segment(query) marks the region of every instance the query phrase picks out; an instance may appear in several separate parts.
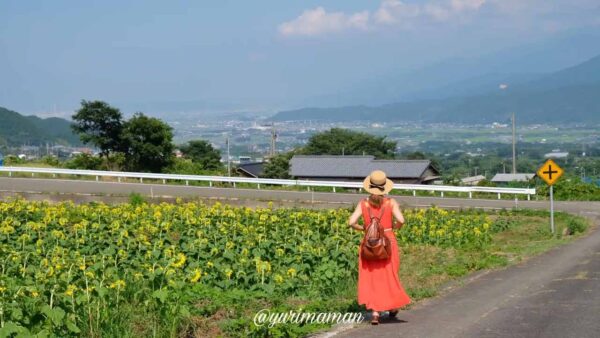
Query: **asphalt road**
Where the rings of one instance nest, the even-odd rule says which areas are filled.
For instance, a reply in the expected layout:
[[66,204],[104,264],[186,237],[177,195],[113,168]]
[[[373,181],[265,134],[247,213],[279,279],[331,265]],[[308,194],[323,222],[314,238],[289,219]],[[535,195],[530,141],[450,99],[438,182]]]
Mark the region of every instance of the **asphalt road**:
[[[477,274],[469,278],[465,284],[450,291],[439,297],[421,302],[409,310],[400,312],[394,321],[385,318],[379,326],[364,324],[339,334],[334,337],[445,337],[582,337],[600,337],[600,231],[596,228],[589,236],[531,259],[523,263],[505,269]],[[595,216],[596,226],[600,221],[600,217]],[[595,212],[590,210],[588,216]]]
[[[224,188],[217,188],[166,184],[124,183],[96,181],[53,179],[17,178],[0,177],[0,192],[21,193],[31,193],[79,195],[83,196],[98,195],[127,196],[133,192],[148,196],[169,198],[178,197],[210,199],[233,200],[281,201],[305,206],[315,204],[324,207],[347,207],[355,205],[360,199],[365,197],[364,194],[271,190]],[[396,196],[401,206],[410,207],[419,207],[435,205],[446,208],[474,208],[497,209],[519,207],[533,209],[549,209],[549,201],[525,201],[482,199],[435,198],[427,197]],[[579,213],[591,210],[600,210],[600,202],[584,204],[575,202],[556,202],[555,206],[557,210]]]

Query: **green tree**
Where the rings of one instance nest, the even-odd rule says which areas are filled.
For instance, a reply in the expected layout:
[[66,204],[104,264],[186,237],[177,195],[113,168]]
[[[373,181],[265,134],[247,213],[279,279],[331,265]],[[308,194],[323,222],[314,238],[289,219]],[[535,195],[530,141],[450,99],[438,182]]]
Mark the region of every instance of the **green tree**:
[[119,109],[113,107],[102,101],[90,101],[82,100],[81,107],[72,117],[73,121],[72,128],[74,132],[78,134],[81,140],[85,144],[90,144],[100,149],[101,155],[108,159],[109,152],[119,151],[123,150],[122,136],[123,126],[123,117]]
[[101,169],[102,162],[102,158],[91,155],[86,153],[82,153],[76,155],[72,158],[65,162],[64,165],[66,168],[73,169],[98,170]]
[[42,163],[43,163],[52,167],[59,167],[61,163],[60,161],[57,157],[48,155],[41,158]]
[[199,175],[213,175],[220,176],[224,174],[223,168],[221,167],[217,170],[209,170],[205,169],[198,163],[194,162],[190,159],[184,158],[174,158],[174,161],[167,167],[162,171],[170,174]]
[[293,156],[295,152],[292,151],[287,153],[279,154],[270,159],[265,165],[263,171],[263,177],[267,178],[290,179],[289,173],[290,161]]
[[160,172],[172,163],[174,157],[173,153],[174,147],[172,142],[173,136],[172,128],[161,120],[147,116],[142,113],[137,113],[123,125],[123,133],[122,138],[127,147],[126,153],[126,166],[128,170],[139,171]]
[[174,158],[173,162],[167,167],[162,170],[166,173],[173,174],[194,175],[198,175],[203,174],[203,170],[200,164],[193,162],[189,159],[183,158]]
[[200,165],[201,169],[206,170],[217,170],[222,168],[220,151],[214,148],[208,141],[202,140],[194,140],[189,142],[181,147],[180,148],[181,152],[183,153],[185,157],[191,159],[195,163]]
[[372,155],[379,159],[390,159],[394,158],[396,147],[396,142],[386,140],[386,137],[381,137],[368,134],[340,128],[333,128],[328,131],[318,133],[312,136],[302,151],[303,154],[312,155]]
[[405,155],[406,159],[411,160],[420,160],[427,159],[427,156],[423,153],[419,151],[414,151],[416,152],[412,152]]
[[6,155],[4,158],[4,164],[5,166],[9,166],[17,164],[22,164],[26,162],[26,160],[20,158],[14,155]]

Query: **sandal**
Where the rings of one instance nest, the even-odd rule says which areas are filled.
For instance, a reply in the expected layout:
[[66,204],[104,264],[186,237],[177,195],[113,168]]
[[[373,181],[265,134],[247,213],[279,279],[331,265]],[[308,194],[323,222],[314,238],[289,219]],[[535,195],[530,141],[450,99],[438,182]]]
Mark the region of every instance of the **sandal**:
[[399,311],[397,310],[393,310],[389,311],[389,317],[391,318],[395,318],[397,315]]
[[378,325],[379,323],[379,319],[380,315],[378,314],[374,314],[372,315],[371,324],[374,325]]

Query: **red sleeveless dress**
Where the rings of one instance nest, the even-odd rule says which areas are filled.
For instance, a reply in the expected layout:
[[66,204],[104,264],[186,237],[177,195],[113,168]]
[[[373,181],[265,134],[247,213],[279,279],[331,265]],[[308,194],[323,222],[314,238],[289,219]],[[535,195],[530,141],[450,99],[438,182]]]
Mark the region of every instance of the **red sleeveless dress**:
[[[384,231],[385,236],[389,237],[392,248],[392,256],[386,260],[376,261],[365,260],[361,257],[359,248],[358,292],[358,301],[359,305],[364,304],[367,309],[375,311],[384,311],[397,309],[412,303],[409,297],[406,293],[399,278],[399,272],[400,262],[398,246],[393,230]],[[380,222],[384,229],[392,229],[392,207],[387,197],[382,204],[385,208]],[[371,208],[371,215],[375,217],[379,216],[381,209],[372,207],[366,200],[361,201],[362,214],[365,226],[370,224],[368,208]]]

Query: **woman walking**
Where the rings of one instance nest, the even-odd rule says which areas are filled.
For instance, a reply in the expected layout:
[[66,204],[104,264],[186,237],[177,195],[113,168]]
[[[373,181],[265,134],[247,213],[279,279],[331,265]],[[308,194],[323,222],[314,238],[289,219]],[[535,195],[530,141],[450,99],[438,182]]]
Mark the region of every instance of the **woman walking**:
[[[360,201],[349,220],[349,225],[357,230],[366,230],[371,222],[371,218],[380,216],[379,223],[384,230],[383,234],[388,238],[391,249],[391,254],[387,259],[373,260],[365,259],[359,249],[358,284],[358,305],[364,304],[366,308],[372,310],[372,317],[371,324],[377,325],[379,322],[380,312],[389,310],[390,317],[395,317],[399,309],[406,305],[410,304],[411,300],[404,290],[399,277],[400,260],[398,247],[393,228],[400,228],[404,223],[404,218],[395,199],[384,197],[393,187],[393,182],[387,178],[383,171],[376,170],[366,177],[363,183],[364,189],[371,194],[368,198]],[[364,222],[364,227],[356,224],[362,215]],[[397,220],[394,225],[393,219]]]

